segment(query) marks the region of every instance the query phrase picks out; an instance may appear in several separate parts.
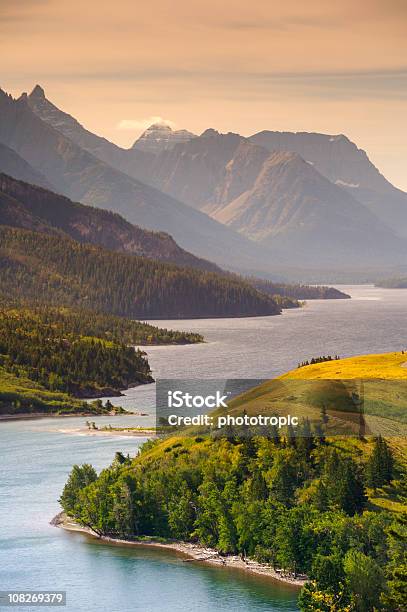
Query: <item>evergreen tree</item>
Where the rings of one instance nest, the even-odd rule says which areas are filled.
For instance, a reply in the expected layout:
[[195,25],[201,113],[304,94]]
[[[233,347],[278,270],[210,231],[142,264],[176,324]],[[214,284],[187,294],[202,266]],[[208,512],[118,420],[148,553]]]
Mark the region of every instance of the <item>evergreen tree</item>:
[[77,506],[79,499],[79,492],[91,483],[97,481],[97,476],[96,472],[92,466],[88,464],[83,464],[82,466],[74,465],[70,474],[67,482],[64,487],[62,494],[59,501],[64,511],[70,516],[76,517]]
[[389,483],[393,476],[393,456],[385,440],[380,436],[375,439],[374,448],[366,466],[366,478],[367,486],[375,489]]
[[347,514],[352,515],[362,510],[366,503],[366,497],[363,480],[358,465],[350,458],[346,457],[342,457],[335,451],[328,453],[328,458],[326,462],[323,481],[326,487],[329,503],[335,507],[344,510]]
[[294,503],[293,496],[297,483],[297,472],[292,452],[289,452],[288,449],[283,449],[276,453],[273,467],[270,472],[271,480],[271,489],[274,499],[275,499],[288,507]]
[[355,608],[358,612],[371,612],[379,607],[381,595],[385,587],[385,582],[383,573],[380,567],[375,560],[356,550],[350,550],[345,556],[343,564],[345,575],[345,582],[353,597]]
[[296,448],[297,446],[297,441],[295,432],[293,427],[290,423],[287,427],[286,444],[288,448]]

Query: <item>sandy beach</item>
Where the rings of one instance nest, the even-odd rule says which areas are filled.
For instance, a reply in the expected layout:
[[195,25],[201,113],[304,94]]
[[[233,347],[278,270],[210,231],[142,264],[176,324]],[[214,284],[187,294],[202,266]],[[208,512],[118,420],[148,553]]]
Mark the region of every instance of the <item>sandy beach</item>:
[[74,417],[95,418],[101,416],[114,416],[110,413],[104,414],[99,414],[84,412],[68,414],[48,413],[40,413],[32,413],[10,414],[4,414],[0,415],[0,421],[27,420],[33,419],[52,418],[65,418]]
[[66,428],[58,429],[59,433],[74,435],[91,436],[107,436],[130,437],[154,437],[157,432],[153,429],[142,429],[138,430],[133,428],[125,429],[127,428],[113,429],[90,429],[81,427],[83,428]]
[[243,559],[239,556],[235,555],[230,555],[222,556],[216,550],[192,543],[179,541],[173,541],[163,542],[153,539],[145,539],[138,541],[113,538],[98,535],[89,528],[80,525],[62,512],[52,519],[51,525],[69,531],[80,532],[94,538],[113,545],[120,545],[144,547],[155,547],[174,551],[185,556],[183,562],[193,562],[206,563],[218,566],[233,568],[257,574],[279,581],[297,588],[301,588],[308,579],[303,576],[295,577],[280,570],[275,570],[270,565],[258,562],[250,558]]

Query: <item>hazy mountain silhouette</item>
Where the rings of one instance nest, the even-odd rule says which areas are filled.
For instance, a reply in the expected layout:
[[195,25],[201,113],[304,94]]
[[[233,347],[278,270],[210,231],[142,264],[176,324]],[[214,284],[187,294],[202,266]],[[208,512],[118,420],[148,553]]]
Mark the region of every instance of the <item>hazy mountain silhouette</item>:
[[169,232],[182,247],[201,257],[208,258],[221,265],[248,270],[264,270],[268,268],[267,254],[254,243],[214,220],[152,187],[141,182],[110,166],[82,148],[33,112],[25,95],[17,101],[0,90],[0,141],[10,147],[47,178],[57,191],[75,201],[120,213],[130,222],[149,229]]

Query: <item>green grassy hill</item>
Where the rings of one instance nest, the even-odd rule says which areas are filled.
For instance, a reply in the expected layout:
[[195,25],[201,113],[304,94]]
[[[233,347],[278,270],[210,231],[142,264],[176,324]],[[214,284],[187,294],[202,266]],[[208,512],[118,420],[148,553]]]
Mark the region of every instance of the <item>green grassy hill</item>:
[[79,400],[66,393],[49,390],[39,383],[32,380],[19,371],[17,375],[0,366],[0,416],[23,416],[35,414],[48,415],[70,415],[74,414],[97,415],[110,414],[112,409],[104,407],[99,401],[87,402]]
[[[136,540],[145,536],[193,541],[215,549],[224,555],[237,554],[266,563],[290,575],[305,574],[308,578],[298,598],[303,612],[403,612],[407,598],[407,445],[404,437],[329,436],[329,421],[313,425],[306,417],[296,429],[253,431],[251,436],[246,428],[206,432],[192,428],[163,439],[147,442],[134,460],[118,453],[112,465],[97,475],[91,466],[74,467],[61,496],[61,504],[67,514],[99,535]],[[367,373],[389,375],[402,367],[402,354],[392,354],[351,359],[303,368],[260,386],[234,400],[229,408],[232,413],[275,414],[276,407],[308,401],[313,397],[295,396],[287,381],[298,383],[311,382],[313,372],[324,385],[333,374],[357,377]]]
[[298,368],[263,384],[238,397],[230,403],[228,412],[239,415],[243,409],[250,415],[258,414],[295,415],[303,418],[308,417],[313,424],[320,422],[322,409],[326,410],[329,418],[327,425],[327,434],[350,433],[357,435],[359,431],[361,410],[364,417],[365,435],[374,434],[407,436],[407,355],[401,352],[361,356],[323,362]]

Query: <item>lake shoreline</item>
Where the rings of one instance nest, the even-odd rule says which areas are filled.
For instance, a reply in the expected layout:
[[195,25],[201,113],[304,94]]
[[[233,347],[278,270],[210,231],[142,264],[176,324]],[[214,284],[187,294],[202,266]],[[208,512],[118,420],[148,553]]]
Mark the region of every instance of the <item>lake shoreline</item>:
[[157,434],[156,430],[147,428],[138,430],[135,428],[105,429],[94,429],[76,428],[74,429],[59,429],[58,432],[70,435],[93,436],[106,436],[129,437],[143,437],[152,438],[156,436]]
[[162,542],[153,538],[146,540],[129,540],[114,538],[106,536],[100,536],[89,528],[80,525],[70,518],[62,511],[52,519],[50,523],[52,526],[63,529],[70,532],[77,532],[85,534],[95,539],[114,546],[154,547],[172,551],[176,553],[180,553],[185,557],[184,562],[195,562],[213,565],[220,567],[231,568],[240,570],[263,576],[275,582],[283,583],[288,586],[294,588],[299,589],[307,582],[307,578],[302,577],[298,577],[275,570],[270,566],[247,558],[244,560],[240,557],[236,555],[230,555],[222,556],[216,550],[193,543],[179,541],[175,541]]
[[45,418],[69,418],[73,417],[94,418],[102,417],[125,416],[133,416],[136,414],[134,412],[127,411],[123,412],[118,412],[117,414],[111,413],[105,413],[81,412],[65,414],[55,413],[30,413],[8,414],[4,414],[0,415],[0,421],[28,420],[32,420]]

